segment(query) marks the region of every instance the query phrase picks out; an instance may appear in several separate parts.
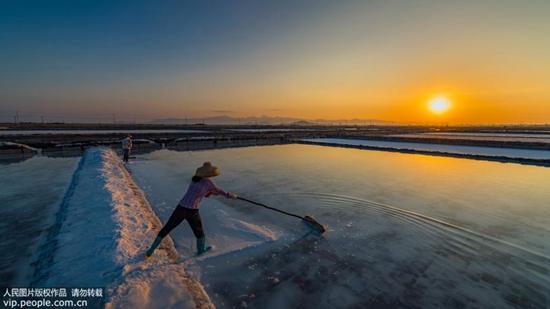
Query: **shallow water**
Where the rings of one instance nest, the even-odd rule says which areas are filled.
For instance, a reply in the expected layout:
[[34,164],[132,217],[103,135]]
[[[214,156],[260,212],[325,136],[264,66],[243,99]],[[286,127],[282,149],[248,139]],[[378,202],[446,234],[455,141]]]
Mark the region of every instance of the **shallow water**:
[[[142,156],[129,167],[164,223],[183,193],[195,168],[203,161],[210,160],[222,168],[222,175],[215,180],[224,189],[288,211],[312,215],[320,222],[329,226],[329,232],[323,237],[314,235],[298,220],[236,201],[219,200],[222,204],[206,199],[201,210],[208,238],[217,246],[211,256],[188,265],[201,280],[217,306],[224,308],[252,306],[265,308],[296,307],[373,307],[402,306],[424,308],[446,307],[503,308],[522,307],[545,308],[549,307],[550,279],[550,168],[442,157],[308,145],[284,145],[192,152],[158,151]],[[223,224],[236,220],[256,225],[248,233],[270,231],[276,239],[245,243],[239,248],[227,251],[234,226]],[[193,238],[186,224],[172,232],[177,246],[183,255],[190,255]],[[221,227],[227,237],[218,242]]]
[[2,237],[0,241],[0,281],[3,286],[25,286],[29,284],[27,276],[31,266],[33,251],[41,237],[50,224],[71,178],[72,173],[76,166],[78,158],[60,158],[34,157],[25,161],[0,166],[0,225],[0,233]]

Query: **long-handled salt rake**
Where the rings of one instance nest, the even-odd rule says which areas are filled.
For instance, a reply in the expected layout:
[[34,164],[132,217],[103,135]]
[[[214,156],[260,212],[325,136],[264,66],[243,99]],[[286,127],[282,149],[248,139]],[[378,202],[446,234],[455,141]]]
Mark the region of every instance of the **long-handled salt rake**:
[[302,221],[312,228],[316,230],[321,234],[325,232],[326,230],[325,226],[324,226],[318,222],[312,217],[308,215],[304,216],[302,216],[284,211],[273,207],[268,206],[264,204],[254,201],[241,197],[237,197],[237,199],[259,206],[278,212],[283,214],[301,219]]

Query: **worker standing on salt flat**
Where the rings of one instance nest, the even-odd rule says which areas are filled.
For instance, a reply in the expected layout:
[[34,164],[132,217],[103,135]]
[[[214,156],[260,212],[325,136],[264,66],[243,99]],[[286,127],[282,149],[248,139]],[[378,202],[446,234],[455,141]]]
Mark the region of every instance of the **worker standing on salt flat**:
[[129,159],[130,153],[131,150],[133,145],[132,140],[132,136],[131,134],[127,134],[129,135],[124,139],[122,141],[123,159],[124,162],[127,163]]
[[152,245],[146,252],[145,257],[149,258],[160,244],[163,238],[165,237],[184,220],[187,220],[196,238],[197,255],[201,255],[212,248],[206,245],[206,239],[199,210],[201,200],[212,195],[220,195],[227,198],[236,199],[237,195],[230,192],[226,192],[217,186],[210,178],[220,175],[220,169],[209,162],[205,162],[202,166],[197,169],[195,175],[191,178],[191,182],[185,194],[178,204],[175,208],[167,223],[162,227]]

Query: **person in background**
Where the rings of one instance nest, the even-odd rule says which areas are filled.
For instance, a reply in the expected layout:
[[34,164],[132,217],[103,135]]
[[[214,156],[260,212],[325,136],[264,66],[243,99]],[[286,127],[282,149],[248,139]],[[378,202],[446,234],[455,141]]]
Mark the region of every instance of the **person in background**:
[[211,249],[211,247],[206,245],[206,240],[199,211],[200,203],[203,197],[208,197],[211,195],[221,195],[227,198],[237,199],[237,195],[233,193],[224,191],[215,185],[215,184],[210,178],[220,175],[220,169],[209,162],[205,162],[202,166],[197,169],[185,194],[178,204],[167,222],[160,231],[153,243],[146,253],[146,258],[150,257],[161,242],[163,238],[167,236],[171,230],[180,224],[184,219],[187,220],[196,238],[197,256]]
[[129,159],[130,153],[131,150],[133,145],[132,140],[132,135],[130,134],[128,134],[126,138],[122,140],[123,159],[124,162],[127,163]]

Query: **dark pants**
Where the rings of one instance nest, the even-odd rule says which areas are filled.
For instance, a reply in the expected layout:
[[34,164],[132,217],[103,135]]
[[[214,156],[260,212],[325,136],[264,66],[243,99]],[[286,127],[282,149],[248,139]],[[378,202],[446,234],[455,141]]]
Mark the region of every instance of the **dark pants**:
[[124,162],[128,162],[129,158],[130,150],[128,149],[123,149],[123,160]]
[[185,219],[187,220],[196,238],[200,238],[204,237],[203,228],[201,218],[198,209],[189,209],[178,205],[171,215],[167,223],[163,227],[159,233],[158,236],[162,238],[169,234],[171,230],[177,226]]

